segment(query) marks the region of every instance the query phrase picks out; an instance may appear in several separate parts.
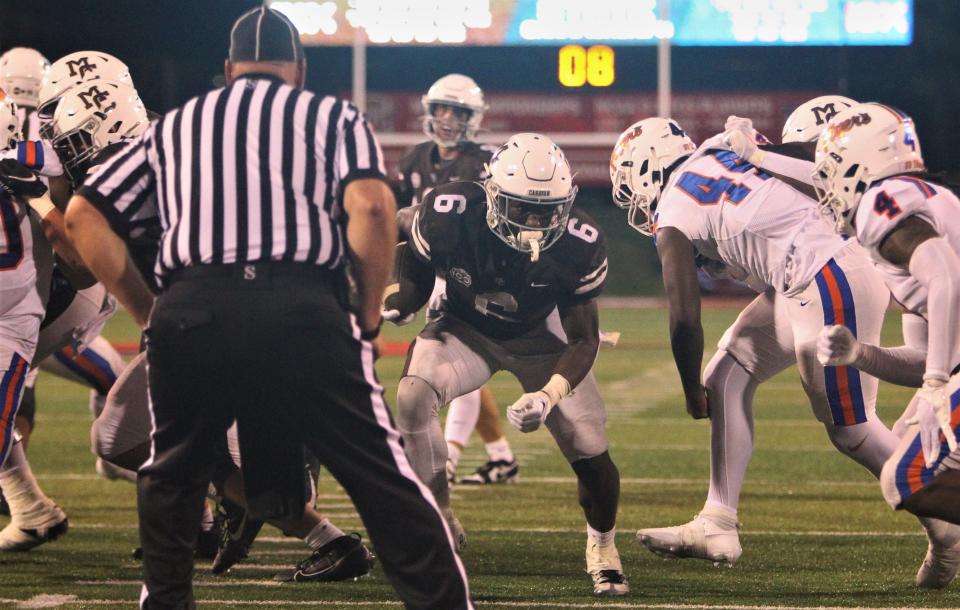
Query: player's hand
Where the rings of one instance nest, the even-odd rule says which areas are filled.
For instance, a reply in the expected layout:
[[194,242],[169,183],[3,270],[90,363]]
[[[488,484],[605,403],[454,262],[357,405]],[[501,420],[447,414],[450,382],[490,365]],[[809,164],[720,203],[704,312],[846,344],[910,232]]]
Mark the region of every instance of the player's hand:
[[763,154],[758,147],[756,133],[751,126],[743,123],[735,123],[733,128],[725,131],[722,137],[725,143],[737,156],[748,161],[753,164],[758,165],[762,162]]
[[15,197],[25,201],[41,197],[47,192],[47,187],[33,171],[23,166],[14,159],[2,159],[0,163],[0,187]]
[[689,415],[694,419],[701,419],[708,418],[710,414],[709,404],[707,394],[705,389],[701,385],[698,390],[686,395],[686,409]]
[[522,432],[527,433],[534,431],[544,422],[553,404],[548,394],[540,389],[540,391],[524,394],[507,409],[507,418],[513,427]]
[[399,284],[395,283],[387,287],[384,292],[381,316],[384,320],[392,323],[397,326],[403,326],[413,321],[416,316],[416,312],[404,315],[400,310],[398,302],[399,298]]
[[822,366],[847,366],[853,364],[859,355],[860,345],[858,341],[847,327],[842,325],[832,325],[822,329],[819,335],[817,343],[817,358]]
[[950,424],[951,413],[950,404],[946,389],[946,382],[939,380],[926,380],[913,399],[916,409],[915,415],[904,423],[911,425],[918,425],[920,438],[925,462],[927,468],[933,467],[941,451],[940,433],[944,435],[951,451],[956,450],[957,444],[955,433]]
[[754,127],[751,119],[734,115],[730,115],[726,120],[724,127],[724,131],[740,130],[748,132],[754,132]]

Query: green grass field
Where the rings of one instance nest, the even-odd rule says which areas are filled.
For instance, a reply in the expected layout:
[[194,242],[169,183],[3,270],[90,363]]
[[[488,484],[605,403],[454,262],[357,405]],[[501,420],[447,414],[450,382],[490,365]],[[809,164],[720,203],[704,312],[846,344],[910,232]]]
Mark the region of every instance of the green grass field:
[[[636,544],[636,529],[688,521],[702,506],[708,477],[708,424],[686,417],[667,342],[666,312],[659,310],[607,310],[602,313],[604,329],[623,332],[620,347],[602,350],[596,369],[607,403],[612,455],[623,477],[617,542],[633,592],[628,598],[593,600],[589,577],[583,572],[585,535],[572,473],[544,429],[526,436],[509,429],[508,435],[523,465],[518,485],[454,489],[454,505],[469,535],[464,558],[480,608],[668,608],[841,607],[878,608],[960,607],[960,585],[945,592],[919,591],[912,583],[927,544],[914,518],[888,509],[872,476],[834,450],[807,405],[794,369],[764,384],[755,399],[756,447],[741,505],[743,557],[732,570],[693,560],[664,562]],[[88,438],[87,389],[45,375],[39,380],[37,428],[28,453],[43,487],[70,515],[71,530],[65,537],[25,554],[0,556],[0,608],[66,607],[70,608],[135,607],[141,567],[129,554],[137,543],[134,487],[127,482],[107,482],[95,476]],[[399,605],[380,568],[360,581],[334,584],[276,584],[270,576],[307,555],[304,544],[267,528],[254,546],[251,558],[224,577],[211,576],[208,563],[197,564],[196,595],[207,608],[318,607],[373,609]],[[321,476],[320,507],[346,531],[363,530],[344,493],[329,476]],[[892,425],[910,396],[910,390],[883,385],[879,408],[882,419]],[[707,345],[712,347],[738,310],[725,308],[705,311]],[[378,366],[392,404],[402,360],[388,357]],[[491,384],[503,406],[518,397],[519,384],[502,373]],[[112,340],[133,340],[136,333],[127,319],[113,319],[105,333]],[[460,468],[463,475],[483,460],[481,444],[475,436]],[[900,334],[898,316],[890,315],[884,342],[894,344]],[[389,339],[409,338],[416,330],[387,329]]]

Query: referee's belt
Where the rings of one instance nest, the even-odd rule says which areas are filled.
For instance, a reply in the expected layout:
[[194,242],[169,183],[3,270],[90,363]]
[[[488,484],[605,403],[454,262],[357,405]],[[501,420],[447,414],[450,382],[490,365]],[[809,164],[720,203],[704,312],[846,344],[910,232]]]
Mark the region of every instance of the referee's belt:
[[168,285],[183,281],[190,281],[216,279],[231,279],[241,283],[248,282],[252,285],[259,284],[273,278],[295,278],[338,286],[342,280],[343,272],[339,269],[334,270],[313,264],[284,261],[265,261],[252,263],[208,264],[187,267],[174,271],[167,281]]

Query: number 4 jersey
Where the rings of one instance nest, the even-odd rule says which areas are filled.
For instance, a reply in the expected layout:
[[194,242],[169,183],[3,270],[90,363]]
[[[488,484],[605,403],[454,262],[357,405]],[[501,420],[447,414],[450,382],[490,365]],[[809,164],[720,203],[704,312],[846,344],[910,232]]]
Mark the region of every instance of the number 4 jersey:
[[772,177],[729,151],[714,149],[697,153],[675,170],[656,207],[655,230],[672,227],[684,234],[703,257],[724,263],[733,278],[744,280],[757,290],[771,288],[787,296],[796,296],[813,280],[817,272],[846,244],[819,215],[814,201],[778,179]]
[[572,211],[563,235],[533,263],[529,253],[521,253],[502,242],[488,227],[486,193],[480,184],[473,182],[456,182],[440,186],[430,192],[415,213],[408,245],[418,259],[431,266],[446,279],[446,310],[493,338],[504,339],[518,336],[541,323],[556,306],[589,300],[599,295],[605,282],[608,267],[604,235],[594,221],[582,212]]

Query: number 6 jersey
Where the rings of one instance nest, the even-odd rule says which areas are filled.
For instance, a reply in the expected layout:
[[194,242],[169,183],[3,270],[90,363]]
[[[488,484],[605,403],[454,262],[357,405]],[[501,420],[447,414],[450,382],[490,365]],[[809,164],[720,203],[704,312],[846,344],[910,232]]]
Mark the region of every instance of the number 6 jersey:
[[674,171],[657,204],[655,216],[655,231],[667,227],[676,228],[688,238],[701,256],[724,263],[732,278],[744,280],[757,290],[771,288],[787,296],[794,296],[803,291],[821,269],[846,244],[819,215],[814,201],[727,150],[711,149],[694,155]]
[[585,214],[575,209],[571,212],[565,231],[555,244],[541,253],[538,261],[532,262],[530,254],[517,251],[500,240],[488,227],[486,192],[480,184],[473,182],[455,182],[437,187],[417,206],[408,246],[419,260],[433,267],[446,281],[446,310],[493,338],[506,339],[525,333],[543,321],[556,306],[589,300],[599,295],[605,282],[608,267],[604,235],[596,223]]

